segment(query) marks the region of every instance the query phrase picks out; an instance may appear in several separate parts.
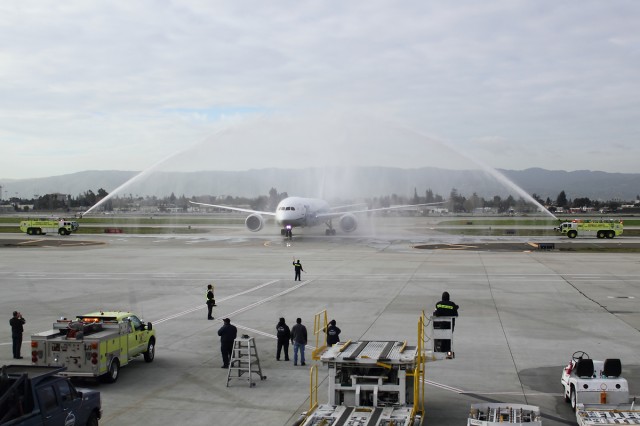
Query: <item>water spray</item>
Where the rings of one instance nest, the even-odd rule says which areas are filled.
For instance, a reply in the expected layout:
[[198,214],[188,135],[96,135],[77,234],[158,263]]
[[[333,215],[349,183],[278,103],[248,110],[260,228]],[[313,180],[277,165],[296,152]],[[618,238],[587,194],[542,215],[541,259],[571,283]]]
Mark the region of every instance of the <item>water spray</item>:
[[[193,146],[186,149],[181,150],[174,153],[159,161],[131,178],[119,186],[105,197],[91,207],[86,211],[80,215],[80,218],[88,214],[129,186],[137,181],[150,174],[156,169],[173,158],[186,152],[193,148]],[[214,135],[219,135],[228,130],[226,129],[222,129],[214,132]]]
[[[477,165],[485,172],[504,185],[513,190],[523,198],[529,201],[538,207],[540,211],[541,211],[548,215],[557,221],[559,220],[556,216],[543,206],[523,189],[494,168],[485,164],[479,160],[475,159],[453,147],[443,142],[437,142],[456,153],[462,157]],[[427,136],[413,130],[407,129],[402,129],[418,135],[427,139]]]

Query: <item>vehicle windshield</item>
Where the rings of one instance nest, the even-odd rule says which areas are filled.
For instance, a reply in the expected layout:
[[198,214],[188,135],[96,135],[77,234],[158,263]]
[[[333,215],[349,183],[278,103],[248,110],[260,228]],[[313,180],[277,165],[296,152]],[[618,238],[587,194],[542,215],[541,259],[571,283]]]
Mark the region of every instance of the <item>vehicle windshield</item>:
[[134,316],[130,316],[129,319],[130,320],[132,325],[135,330],[142,330],[143,328],[143,327],[142,323],[138,317]]

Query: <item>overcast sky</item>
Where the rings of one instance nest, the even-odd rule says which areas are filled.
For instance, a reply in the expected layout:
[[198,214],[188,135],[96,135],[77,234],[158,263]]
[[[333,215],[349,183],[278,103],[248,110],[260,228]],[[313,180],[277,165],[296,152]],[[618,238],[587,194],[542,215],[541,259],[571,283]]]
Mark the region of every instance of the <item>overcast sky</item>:
[[[319,1],[84,1],[7,0],[0,2],[0,178],[31,178],[65,174],[85,170],[143,170],[180,150],[210,138],[220,129],[274,116],[354,114],[388,120],[450,146],[493,167],[519,170],[531,167],[571,170],[587,169],[614,172],[640,172],[640,4],[637,0],[521,1]],[[212,168],[229,170],[305,165],[279,162],[277,150],[263,150],[256,160],[244,150]],[[416,158],[399,152],[392,165],[416,167]],[[304,140],[295,146],[304,156]],[[379,165],[386,165],[387,155],[380,157]],[[261,145],[258,138],[244,143]]]

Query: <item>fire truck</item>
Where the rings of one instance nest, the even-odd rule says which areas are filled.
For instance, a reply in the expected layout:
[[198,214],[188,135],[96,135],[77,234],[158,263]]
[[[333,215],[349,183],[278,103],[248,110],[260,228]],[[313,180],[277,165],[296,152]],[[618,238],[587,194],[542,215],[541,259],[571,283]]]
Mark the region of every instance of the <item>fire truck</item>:
[[64,219],[28,219],[20,222],[20,230],[30,235],[44,235],[47,233],[52,233],[56,232],[60,235],[69,235],[79,229],[78,221],[71,221]]
[[130,312],[115,311],[109,312],[102,311],[79,316],[72,320],[62,318],[53,323],[53,329],[35,334],[31,336],[32,361],[33,365],[52,366],[64,366],[68,368],[62,374],[70,376],[97,377],[108,383],[116,382],[121,367],[129,363],[134,358],[142,354],[147,363],[154,361],[156,338],[151,323],[146,323]]
[[612,239],[623,234],[623,223],[621,220],[605,219],[597,220],[579,219],[575,219],[570,222],[564,222],[553,229],[556,231],[566,235],[570,238],[574,238],[579,235],[594,236],[601,239],[606,238]]

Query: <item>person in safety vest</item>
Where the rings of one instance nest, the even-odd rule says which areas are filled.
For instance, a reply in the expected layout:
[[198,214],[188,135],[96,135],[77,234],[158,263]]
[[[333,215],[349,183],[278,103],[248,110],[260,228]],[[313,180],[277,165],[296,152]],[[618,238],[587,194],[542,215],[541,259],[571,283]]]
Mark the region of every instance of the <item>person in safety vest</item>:
[[[434,312],[434,316],[446,316],[457,317],[458,313],[459,305],[450,300],[450,295],[446,290],[442,295],[442,300],[436,304],[436,309]],[[455,326],[455,318],[452,321],[452,333]]]
[[299,260],[294,260],[293,264],[295,272],[294,282],[295,280],[300,281],[301,279],[301,272],[303,272],[304,271],[301,264],[300,260],[298,259]]
[[213,286],[210,283],[207,288],[206,297],[206,302],[208,310],[208,315],[207,319],[209,320],[213,320],[214,318],[212,315],[212,308],[217,305],[216,304],[215,302]]

